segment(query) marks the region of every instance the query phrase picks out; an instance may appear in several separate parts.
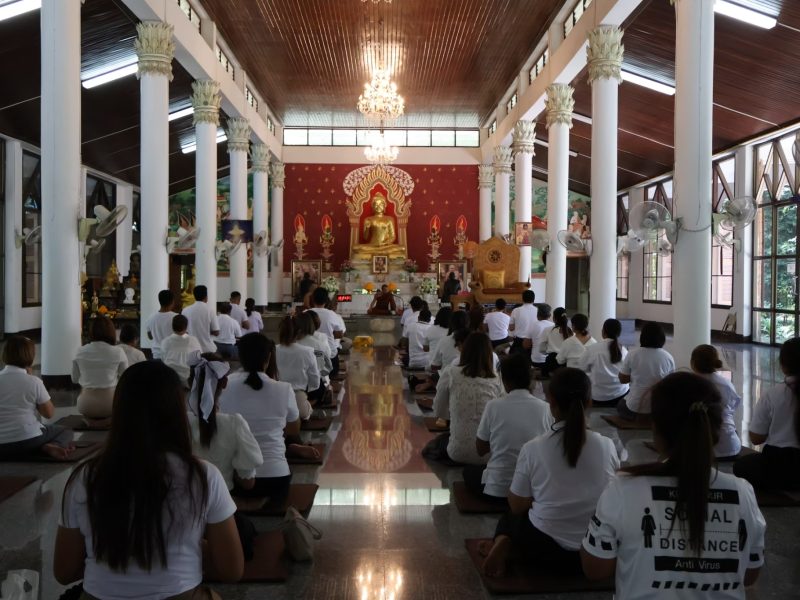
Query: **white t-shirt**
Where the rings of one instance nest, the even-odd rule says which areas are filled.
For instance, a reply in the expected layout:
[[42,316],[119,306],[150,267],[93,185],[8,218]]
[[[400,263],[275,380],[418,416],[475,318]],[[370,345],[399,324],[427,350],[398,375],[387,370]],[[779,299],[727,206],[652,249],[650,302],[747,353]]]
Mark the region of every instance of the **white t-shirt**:
[[336,355],[341,345],[339,339],[335,338],[334,331],[345,331],[344,325],[342,319],[335,312],[323,307],[315,307],[311,309],[319,316],[321,325],[319,329],[326,337],[331,350],[332,358]]
[[146,323],[146,330],[152,337],[152,344],[151,349],[154,359],[161,358],[160,350],[161,342],[173,333],[172,322],[177,313],[172,311],[162,312],[159,311],[150,316]]
[[493,311],[485,315],[484,320],[487,327],[490,340],[497,341],[506,339],[509,335],[510,316],[501,311]]
[[604,559],[616,559],[616,584],[615,599],[620,600],[650,600],[654,598],[672,600],[741,600],[745,599],[744,578],[746,570],[760,567],[763,563],[765,521],[757,505],[753,488],[749,483],[730,474],[714,471],[712,475],[705,540],[705,550],[700,557],[689,547],[688,526],[673,520],[677,479],[669,477],[619,475],[611,480],[599,500],[582,545],[589,554]]
[[253,310],[247,318],[250,325],[249,331],[254,332],[261,332],[264,328],[263,319],[261,315],[257,310]]
[[621,397],[629,391],[629,385],[619,382],[619,370],[627,354],[626,348],[620,345],[622,358],[618,363],[611,363],[610,350],[611,340],[604,340],[600,342],[586,347],[584,352],[580,359],[578,368],[586,372],[592,383],[592,400],[604,401],[612,400]]
[[193,304],[183,309],[182,314],[188,319],[188,326],[187,333],[197,339],[204,353],[205,352],[216,352],[216,347],[210,331],[219,331],[219,322],[216,314],[213,308],[209,306],[207,302],[198,301]]
[[324,347],[327,355],[330,360],[335,357],[337,353],[336,349],[331,347],[328,337],[323,333],[317,329],[314,334],[314,338],[318,340]]
[[213,338],[218,343],[223,344],[234,345],[237,339],[241,337],[243,333],[239,323],[233,318],[226,314],[219,314],[218,319],[219,326],[218,328],[219,334]]
[[125,354],[128,362],[128,366],[142,362],[146,361],[146,357],[142,351],[134,347],[120,342],[119,346]]
[[332,370],[332,363],[329,355],[330,348],[325,337],[321,339],[314,335],[307,335],[302,338],[297,340],[297,344],[311,349],[315,357],[320,375],[323,378],[328,376]]
[[410,307],[405,309],[402,315],[400,321],[402,330],[401,337],[407,337],[407,327],[410,322],[417,320],[419,311],[414,311]]
[[226,413],[237,413],[243,416],[260,446],[264,463],[256,469],[256,477],[281,477],[291,474],[285,455],[285,447],[283,431],[287,423],[299,420],[299,412],[292,386],[287,382],[275,381],[263,373],[259,374],[264,386],[259,390],[255,390],[245,383],[249,373],[238,371],[228,376],[228,383],[219,400],[220,410]]
[[559,352],[565,340],[565,339],[561,334],[560,330],[557,326],[553,326],[547,333],[545,339],[540,344],[540,351],[546,354],[555,353]]
[[[485,464],[489,458],[478,456],[475,445],[478,427],[486,405],[490,400],[501,397],[504,393],[499,377],[485,378],[474,378],[465,376],[462,371],[462,367],[451,367],[447,389],[448,396],[445,400],[449,410],[450,422],[450,436],[446,452],[453,461],[469,464]],[[438,384],[436,399],[440,398]]]
[[429,363],[429,353],[424,351],[425,338],[429,330],[433,328],[430,322],[415,321],[410,323],[407,327],[408,348],[409,356],[409,368],[418,368],[427,367]]
[[180,335],[174,333],[162,341],[162,346],[161,351],[162,355],[161,359],[163,363],[173,369],[179,376],[183,382],[188,383],[190,372],[189,362],[190,358],[198,358],[203,352],[199,342],[196,338],[185,333]]
[[[748,429],[756,434],[767,435],[766,444],[771,446],[800,448],[800,444],[795,429],[795,396],[787,383],[781,383],[766,389],[757,403]],[[790,377],[786,380],[793,383],[796,378]]]
[[560,349],[557,354],[556,359],[559,364],[564,364],[568,367],[573,368],[580,368],[581,359],[586,349],[597,342],[592,336],[584,343],[579,340],[575,334],[564,341]]
[[426,330],[423,342],[428,347],[429,357],[430,359],[440,340],[446,336],[448,332],[447,328],[433,324]]
[[[208,500],[203,515],[192,514],[183,466],[174,456],[168,455],[168,462],[174,475],[167,499],[171,512],[165,506],[163,516],[168,567],[163,569],[158,559],[154,559],[151,571],[142,570],[134,560],[130,562],[125,573],[111,570],[107,564],[96,561],[93,548],[91,523],[88,512],[84,473],[74,478],[65,492],[62,527],[79,530],[84,537],[86,554],[83,586],[85,591],[95,597],[107,600],[148,599],[159,600],[180,594],[197,586],[202,582],[202,541],[207,524],[221,523],[233,515],[236,509],[220,472],[213,464],[202,461],[208,483]],[[197,488],[195,498],[201,493]]]
[[249,326],[249,320],[246,311],[242,306],[238,304],[230,303],[231,309],[230,315],[242,328],[246,322]]
[[460,351],[456,345],[452,333],[440,339],[431,355],[430,364],[432,366],[440,367],[447,366],[460,357]]
[[96,341],[87,344],[79,348],[73,361],[72,378],[73,383],[77,383],[83,388],[112,388],[116,387],[118,379],[128,367],[128,362],[125,353],[120,346]]
[[523,337],[530,327],[531,323],[537,320],[538,308],[532,303],[525,303],[513,309],[510,316],[509,326],[514,325],[513,334],[517,337]]
[[546,339],[547,333],[552,327],[552,322],[548,320],[541,320],[537,319],[531,322],[526,332],[518,332],[518,337],[526,338],[531,340],[531,363],[544,363],[546,359],[546,355],[541,348],[543,343]]
[[194,414],[188,414],[192,435],[193,453],[198,457],[211,463],[218,468],[223,477],[228,490],[232,490],[234,485],[234,471],[243,479],[250,479],[255,477],[255,469],[263,463],[263,459],[260,448],[244,418],[238,414],[226,414],[217,412],[216,417],[216,431],[208,448],[202,445],[200,439],[199,418]]
[[276,356],[279,380],[290,383],[294,391],[314,391],[320,387],[320,372],[314,350],[304,345],[294,343],[288,346],[279,343],[276,349]]
[[631,379],[630,386],[630,391],[626,399],[626,406],[634,412],[648,415],[651,411],[650,388],[675,370],[675,364],[672,356],[662,348],[639,348],[631,349],[623,361],[619,369],[620,374],[629,375]]
[[721,397],[722,419],[719,435],[719,441],[715,448],[715,454],[719,457],[728,457],[737,455],[741,449],[741,441],[736,429],[736,411],[741,404],[742,400],[732,383],[717,372],[710,374],[699,375],[708,379],[717,387]]
[[34,438],[40,435],[42,428],[38,416],[37,407],[48,402],[50,397],[41,379],[27,373],[24,368],[8,365],[0,373],[0,444],[4,444],[22,441]]
[[516,389],[510,392],[504,397],[489,401],[482,415],[477,432],[477,438],[490,443],[490,457],[482,478],[485,494],[498,497],[506,497],[513,478],[518,455],[523,445],[532,439],[549,431],[553,422],[548,403],[535,397],[527,390]]
[[554,430],[527,442],[520,451],[510,490],[515,495],[526,498],[531,497],[534,501],[528,513],[530,521],[536,528],[550,536],[562,547],[568,550],[578,549],[601,493],[620,465],[613,441],[593,431],[586,431],[586,440],[575,467],[570,467],[564,453],[562,432],[563,422],[553,425]]

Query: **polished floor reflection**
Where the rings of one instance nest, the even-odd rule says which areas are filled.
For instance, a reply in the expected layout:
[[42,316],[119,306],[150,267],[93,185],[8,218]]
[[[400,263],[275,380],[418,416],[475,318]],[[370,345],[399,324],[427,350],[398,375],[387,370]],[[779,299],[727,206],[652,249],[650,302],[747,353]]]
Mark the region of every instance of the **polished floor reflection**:
[[[323,467],[294,466],[295,482],[317,482],[320,487],[309,520],[325,534],[317,545],[314,563],[292,565],[289,582],[279,585],[237,585],[217,586],[225,599],[323,599],[372,600],[489,598],[464,549],[464,538],[491,536],[496,516],[461,515],[451,503],[450,485],[461,478],[460,470],[430,464],[421,458],[420,449],[434,436],[423,427],[421,413],[408,390],[389,345],[362,350],[354,350],[347,360],[348,375],[342,392],[343,402],[328,433],[304,433],[305,438],[329,445]],[[40,599],[57,599],[62,589],[52,578],[52,553],[62,490],[69,473],[68,467],[44,464],[0,464],[0,474],[33,474],[40,480],[0,504],[0,580],[8,569],[31,568],[42,573]],[[757,586],[748,591],[748,599],[784,599],[800,597],[800,513],[798,509],[774,508],[763,510],[767,521],[767,564]],[[754,401],[764,387],[781,380],[776,349],[749,345],[723,345],[723,353],[735,385],[745,399],[739,416],[742,429],[746,431]],[[612,438],[630,462],[640,462],[655,457],[641,442],[651,436],[646,432],[620,432],[607,426],[596,409],[591,416],[591,426]],[[60,395],[57,418],[74,411],[74,394]],[[611,598],[611,594],[595,593],[563,596],[575,600]],[[257,527],[263,530],[278,527],[279,519],[258,518]],[[85,440],[99,434],[81,434]],[[540,595],[544,599],[562,596]]]

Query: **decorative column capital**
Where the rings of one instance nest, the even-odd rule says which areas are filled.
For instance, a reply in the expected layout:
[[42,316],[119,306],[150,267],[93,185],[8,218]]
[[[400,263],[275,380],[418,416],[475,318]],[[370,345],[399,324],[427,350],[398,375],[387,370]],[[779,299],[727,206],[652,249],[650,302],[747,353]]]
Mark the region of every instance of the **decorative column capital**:
[[535,121],[519,120],[515,124],[513,134],[513,142],[512,146],[514,155],[521,153],[535,154],[534,144],[535,142]]
[[498,146],[494,147],[493,160],[494,173],[511,173],[511,167],[513,160],[512,151],[509,146]]
[[138,57],[138,78],[145,74],[156,75],[164,75],[172,82],[173,76],[171,63],[174,55],[173,25],[159,21],[143,21],[136,26],[138,36],[134,42],[134,47]]
[[194,111],[193,116],[193,124],[204,123],[210,123],[217,126],[219,125],[219,111],[221,104],[221,97],[219,92],[220,84],[213,80],[197,80],[192,83],[193,94],[191,100]]
[[568,128],[572,128],[572,117],[574,105],[574,101],[573,94],[574,90],[571,85],[554,83],[550,85],[546,88],[546,98],[545,102],[546,114],[546,123],[548,128],[555,124],[563,124],[568,126]]
[[271,164],[271,174],[272,186],[276,188],[285,188],[285,167],[284,163],[280,162],[276,162]]
[[250,140],[251,128],[247,119],[239,117],[227,118],[227,148],[229,154],[238,151],[247,153],[250,146]]
[[267,145],[259,143],[251,145],[250,154],[251,164],[253,172],[261,172],[268,173],[270,165],[270,153]]
[[487,188],[491,189],[493,185],[494,181],[494,170],[492,164],[480,164],[479,167],[479,188]]
[[595,28],[588,33],[587,57],[590,83],[604,78],[609,79],[615,79],[621,83],[621,68],[624,51],[622,43],[623,32],[619,27],[606,25]]

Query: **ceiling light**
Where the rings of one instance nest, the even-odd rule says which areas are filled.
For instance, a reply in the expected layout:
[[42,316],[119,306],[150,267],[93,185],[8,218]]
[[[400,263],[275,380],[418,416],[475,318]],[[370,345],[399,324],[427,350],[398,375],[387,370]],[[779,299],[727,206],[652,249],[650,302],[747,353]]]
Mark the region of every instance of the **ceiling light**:
[[41,0],[15,0],[11,2],[4,2],[0,3],[0,21],[12,18],[19,15],[36,10],[41,9]]
[[390,80],[389,71],[380,68],[374,74],[370,83],[365,84],[364,91],[359,97],[357,105],[358,110],[367,118],[376,122],[395,119],[404,113],[404,98],[397,94],[397,85]]
[[193,114],[194,110],[192,106],[190,106],[185,108],[176,110],[176,111],[169,113],[168,120],[170,122]]
[[716,0],[714,8],[715,12],[764,29],[773,29],[777,24],[777,19],[770,16],[745,7],[726,0]]
[[629,82],[667,95],[675,95],[675,87],[626,71],[623,70],[621,73],[623,81]]
[[382,131],[374,137],[371,145],[365,148],[364,153],[367,160],[372,163],[384,165],[392,162],[397,159],[399,151],[397,147],[389,144],[383,131]]
[[87,90],[136,73],[138,69],[138,59],[134,57],[122,64],[118,64],[98,74],[87,77],[82,75],[82,86]]
[[[196,143],[196,139],[186,144],[181,146],[181,150],[183,154],[188,154],[196,151],[197,146]],[[226,134],[224,130],[218,130],[216,138],[216,144],[227,140]]]

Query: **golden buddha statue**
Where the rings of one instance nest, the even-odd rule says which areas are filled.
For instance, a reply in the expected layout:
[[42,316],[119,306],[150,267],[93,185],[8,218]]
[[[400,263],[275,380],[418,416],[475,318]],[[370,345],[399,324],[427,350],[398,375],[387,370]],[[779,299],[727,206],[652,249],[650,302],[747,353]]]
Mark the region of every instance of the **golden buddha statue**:
[[354,244],[352,250],[352,258],[359,259],[369,259],[376,255],[385,255],[391,258],[406,258],[406,249],[402,246],[395,243],[397,236],[397,230],[394,217],[385,214],[387,199],[382,193],[376,193],[372,200],[373,215],[366,218],[363,223],[363,235],[368,241],[362,244]]

